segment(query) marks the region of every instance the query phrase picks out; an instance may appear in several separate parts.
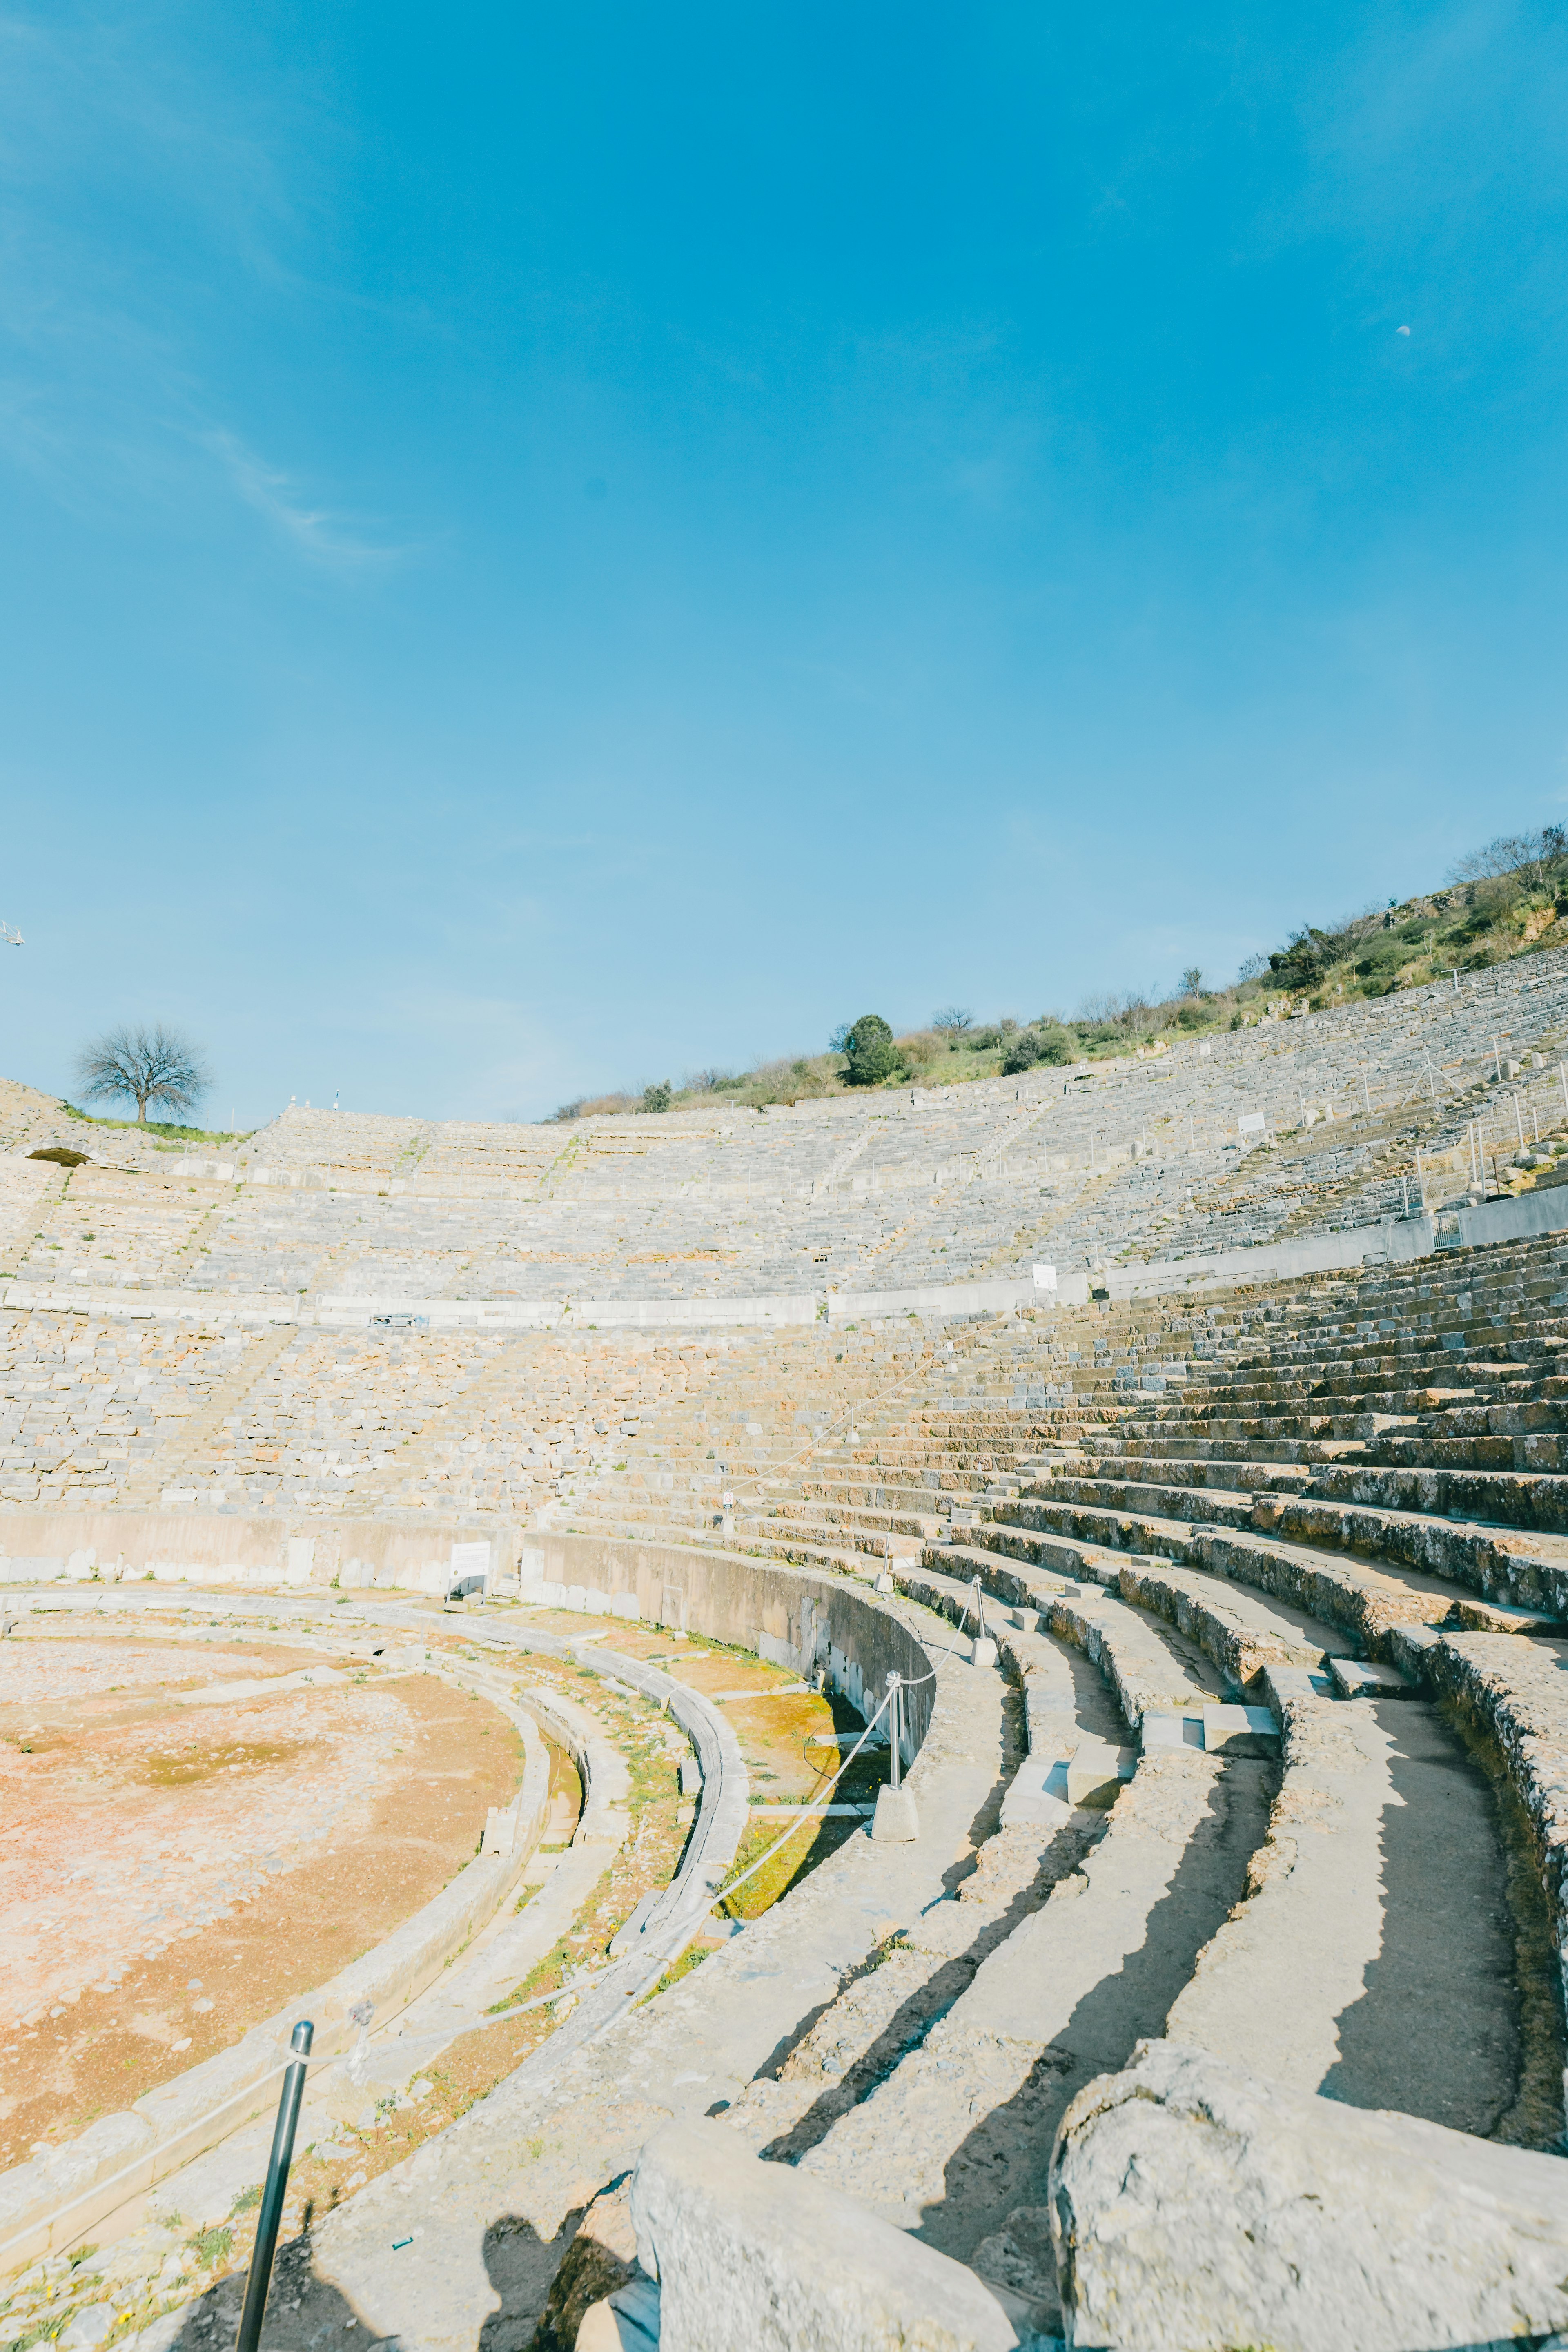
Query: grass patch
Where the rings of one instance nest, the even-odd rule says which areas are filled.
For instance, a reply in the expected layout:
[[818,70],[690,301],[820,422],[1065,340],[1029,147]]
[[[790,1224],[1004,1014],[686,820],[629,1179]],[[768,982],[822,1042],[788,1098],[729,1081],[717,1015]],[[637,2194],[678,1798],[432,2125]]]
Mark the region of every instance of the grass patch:
[[641,2006],[653,2000],[691,1973],[708,1957],[712,1947],[696,1943],[689,1946],[677,1960],[665,1969],[656,1983],[637,2005]]

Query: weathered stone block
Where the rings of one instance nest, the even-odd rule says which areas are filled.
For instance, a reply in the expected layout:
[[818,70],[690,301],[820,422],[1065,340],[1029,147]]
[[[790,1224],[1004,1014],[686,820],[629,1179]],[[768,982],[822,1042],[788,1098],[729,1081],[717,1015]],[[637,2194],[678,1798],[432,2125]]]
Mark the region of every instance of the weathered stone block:
[[662,2352],[891,2352],[891,2347],[918,2346],[921,2352],[1011,2352],[1020,2340],[1001,2305],[973,2273],[793,2167],[763,2163],[721,2125],[677,2125],[665,2128],[642,2150],[630,2200],[641,2269],[660,2284],[659,2342]]
[[1050,2198],[1061,2286],[1075,2347],[1117,2347],[1117,2352],[1220,2352],[1220,2347],[1266,2344],[1278,2352],[1426,2352],[1551,2333],[1568,2326],[1568,2169],[1558,2159],[1491,2145],[1434,2124],[1291,2092],[1189,2046],[1158,2041],[1140,2044],[1128,2069],[1090,2082],[1067,2109],[1053,2153]]

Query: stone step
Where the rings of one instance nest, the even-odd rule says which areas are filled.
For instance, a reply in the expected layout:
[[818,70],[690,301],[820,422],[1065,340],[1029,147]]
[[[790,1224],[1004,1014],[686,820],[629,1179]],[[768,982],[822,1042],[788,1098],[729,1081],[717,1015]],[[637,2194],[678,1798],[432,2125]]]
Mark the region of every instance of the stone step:
[[[1060,2332],[1040,2197],[1055,2132],[1072,2097],[1092,2077],[1126,2063],[1139,2039],[1158,2034],[1200,1951],[1245,1890],[1248,1859],[1265,1832],[1268,1765],[1182,1750],[1147,1757],[1113,1807],[1105,1836],[981,1964],[967,1985],[867,2097],[839,2117],[800,2159],[801,2168],[988,2277],[1022,2289],[1036,2305],[1042,2332]],[[1180,1874],[1181,1903],[1171,1901]]]

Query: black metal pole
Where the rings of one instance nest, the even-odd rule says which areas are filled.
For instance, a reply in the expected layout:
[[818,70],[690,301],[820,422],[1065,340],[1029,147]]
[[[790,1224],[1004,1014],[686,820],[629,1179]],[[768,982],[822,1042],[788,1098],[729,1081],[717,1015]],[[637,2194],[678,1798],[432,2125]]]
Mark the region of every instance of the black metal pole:
[[257,2352],[280,2223],[314,2028],[310,2021],[300,2021],[294,2028],[290,2045],[295,2056],[284,2077],[267,2179],[259,2209],[245,2300],[236,2342],[236,2352]]

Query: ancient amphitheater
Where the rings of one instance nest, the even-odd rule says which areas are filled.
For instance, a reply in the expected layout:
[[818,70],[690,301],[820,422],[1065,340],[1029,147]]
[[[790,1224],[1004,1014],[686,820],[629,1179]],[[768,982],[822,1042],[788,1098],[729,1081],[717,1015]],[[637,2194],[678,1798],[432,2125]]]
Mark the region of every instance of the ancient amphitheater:
[[1568,1903],[1568,954],[1543,954],[1436,987],[1130,1059],[939,1091],[525,1129],[289,1110],[222,1164],[73,1118],[19,1086],[0,1098],[5,1417],[0,1459],[7,2065],[1,2343],[204,2347],[232,2339],[290,2025],[310,2016],[317,2040],[264,2344],[513,2348],[1098,2346],[1385,2352],[1568,2341],[1563,2012]]

